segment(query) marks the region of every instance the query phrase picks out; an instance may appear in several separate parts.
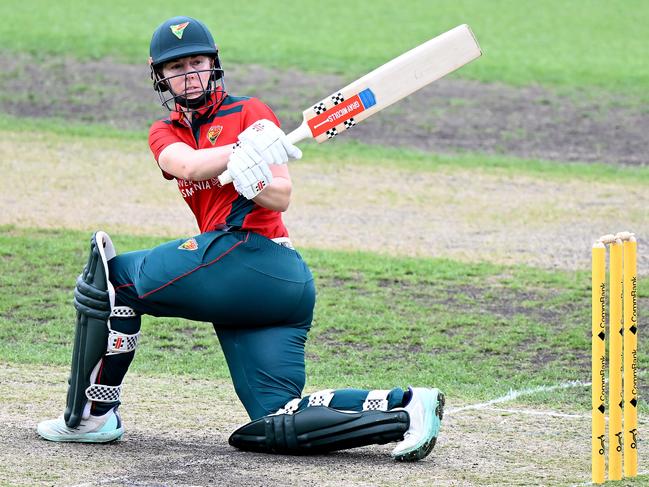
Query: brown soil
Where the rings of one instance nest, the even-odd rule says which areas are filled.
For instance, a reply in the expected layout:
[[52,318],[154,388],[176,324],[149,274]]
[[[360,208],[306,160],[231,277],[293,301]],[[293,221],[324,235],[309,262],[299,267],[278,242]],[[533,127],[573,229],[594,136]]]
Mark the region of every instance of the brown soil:
[[[639,165],[649,164],[646,148],[649,144],[649,110],[636,100],[626,96],[599,91],[561,93],[540,87],[519,88],[454,79],[445,79],[429,86],[353,129],[345,138],[379,145],[408,147],[439,152],[467,151],[564,161],[593,161]],[[4,90],[0,95],[0,111],[22,117],[60,117],[67,121],[98,122],[125,129],[147,128],[152,121],[164,114],[152,89],[147,66],[118,64],[109,60],[82,62],[71,59],[49,58],[39,61],[24,55],[17,56],[0,52],[0,62],[3,67],[0,78]],[[318,75],[289,70],[274,70],[259,66],[226,65],[227,86],[233,94],[259,97],[273,108],[287,128],[297,126],[304,109],[353,80],[355,76]]]
[[[495,486],[580,485],[589,478],[588,449],[589,421],[587,416],[560,416],[512,413],[495,410],[451,411],[463,404],[448,403],[441,436],[431,456],[421,462],[406,464],[393,462],[389,455],[392,445],[376,446],[312,457],[278,456],[240,452],[227,445],[228,434],[246,421],[230,384],[184,378],[149,378],[130,373],[125,382],[124,401],[129,404],[122,416],[126,431],[123,440],[110,445],[59,444],[42,441],[35,432],[36,423],[62,408],[67,371],[60,368],[24,366],[18,368],[3,366],[1,387],[0,420],[4,426],[0,430],[0,485],[80,486],[196,486],[221,485],[244,486],[340,486]],[[641,455],[641,472],[645,464]]]

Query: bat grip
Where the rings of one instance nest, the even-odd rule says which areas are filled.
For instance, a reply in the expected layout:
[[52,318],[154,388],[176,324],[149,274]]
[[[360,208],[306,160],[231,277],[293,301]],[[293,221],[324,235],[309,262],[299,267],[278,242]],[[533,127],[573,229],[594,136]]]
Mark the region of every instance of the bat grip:
[[[312,137],[310,130],[305,121],[301,125],[291,132],[287,134],[287,139],[291,144],[295,144],[307,138]],[[223,186],[232,183],[233,180],[228,170],[225,170],[222,174],[218,176],[219,183]]]

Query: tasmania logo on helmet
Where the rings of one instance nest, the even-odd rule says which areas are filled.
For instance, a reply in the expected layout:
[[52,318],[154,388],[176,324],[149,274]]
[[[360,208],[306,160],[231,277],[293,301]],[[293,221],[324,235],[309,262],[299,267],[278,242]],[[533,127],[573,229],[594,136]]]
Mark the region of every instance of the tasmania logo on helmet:
[[183,34],[185,29],[189,24],[189,22],[185,22],[180,24],[175,25],[171,25],[170,28],[172,32],[178,39],[182,39]]

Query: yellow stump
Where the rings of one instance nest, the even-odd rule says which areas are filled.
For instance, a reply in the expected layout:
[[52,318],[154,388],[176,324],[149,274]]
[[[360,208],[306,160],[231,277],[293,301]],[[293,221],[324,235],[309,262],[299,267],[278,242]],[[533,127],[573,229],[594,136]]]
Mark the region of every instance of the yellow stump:
[[622,382],[622,344],[624,331],[622,321],[623,292],[622,287],[623,272],[622,268],[623,247],[621,239],[610,244],[609,278],[610,282],[609,295],[610,307],[609,316],[609,456],[608,479],[613,480],[622,480],[623,427],[622,427],[623,407]]
[[604,390],[605,380],[605,340],[606,318],[605,304],[606,296],[605,273],[606,248],[601,242],[597,242],[593,245],[592,254],[592,477],[593,483],[603,483],[605,479],[605,437],[606,433],[605,424],[605,394]]
[[624,473],[626,477],[637,477],[637,467],[638,463],[637,448],[637,330],[638,323],[637,310],[637,269],[636,256],[637,244],[634,238],[630,237],[624,244],[624,375]]

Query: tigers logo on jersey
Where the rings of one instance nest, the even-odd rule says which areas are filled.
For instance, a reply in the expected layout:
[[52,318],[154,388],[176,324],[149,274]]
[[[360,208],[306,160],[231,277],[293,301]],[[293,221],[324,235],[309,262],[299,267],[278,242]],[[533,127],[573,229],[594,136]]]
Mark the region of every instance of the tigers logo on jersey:
[[191,238],[179,246],[178,249],[184,250],[193,251],[198,249],[198,245],[195,239]]
[[221,125],[218,125],[210,127],[207,133],[207,137],[209,141],[212,145],[214,145],[219,136],[222,131],[223,127]]
[[170,28],[172,32],[178,39],[182,39],[183,34],[185,29],[189,24],[189,22],[185,22],[180,24],[175,25],[171,25]]

